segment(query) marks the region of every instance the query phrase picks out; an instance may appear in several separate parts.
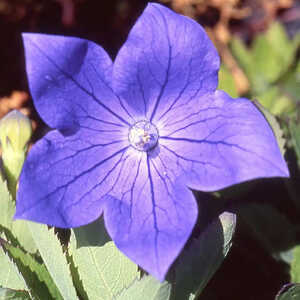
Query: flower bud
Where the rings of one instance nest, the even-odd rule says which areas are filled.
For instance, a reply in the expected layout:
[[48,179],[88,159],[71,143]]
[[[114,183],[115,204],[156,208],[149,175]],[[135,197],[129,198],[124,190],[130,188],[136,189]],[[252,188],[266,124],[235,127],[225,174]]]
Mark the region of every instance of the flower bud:
[[28,143],[31,137],[32,133],[31,121],[24,115],[17,110],[13,110],[0,120],[0,137],[2,153],[2,159],[5,175],[7,179],[9,189],[13,196],[15,197],[17,181],[21,171],[25,158],[28,148]]

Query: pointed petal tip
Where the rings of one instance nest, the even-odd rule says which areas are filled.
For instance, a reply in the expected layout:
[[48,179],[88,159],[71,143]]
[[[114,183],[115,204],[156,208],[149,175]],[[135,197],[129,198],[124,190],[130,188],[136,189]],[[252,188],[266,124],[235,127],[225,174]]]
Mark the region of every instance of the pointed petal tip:
[[273,175],[274,176],[269,176],[271,177],[288,178],[291,176],[290,173],[288,165],[286,161],[285,162],[284,154],[281,153],[281,161],[278,162],[277,169],[278,169],[278,173]]
[[288,178],[291,176],[287,165],[285,162],[284,169],[282,172],[282,175],[279,177]]
[[25,42],[32,39],[33,37],[37,38],[38,37],[43,37],[48,35],[46,34],[35,33],[27,32],[22,32],[21,35],[24,42]]
[[31,35],[36,33],[24,32],[22,32],[21,35],[23,39],[25,39],[29,37]]

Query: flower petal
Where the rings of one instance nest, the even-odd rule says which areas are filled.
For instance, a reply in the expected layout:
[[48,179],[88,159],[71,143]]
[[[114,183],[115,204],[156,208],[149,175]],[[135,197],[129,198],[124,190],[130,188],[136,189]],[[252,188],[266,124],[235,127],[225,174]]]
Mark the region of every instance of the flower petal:
[[110,235],[119,249],[148,272],[160,280],[163,280],[169,268],[183,247],[191,233],[196,221],[197,215],[197,205],[191,191],[181,184],[179,180],[175,181],[171,174],[167,176],[163,163],[159,157],[159,153],[151,157],[144,153],[139,153],[139,160],[133,159],[125,168],[125,174],[122,174],[118,184],[120,192],[112,195],[107,203],[104,214],[106,227]]
[[101,133],[89,132],[85,129],[81,129],[76,134],[66,137],[58,131],[53,131],[47,134],[43,139],[36,143],[29,153],[21,174],[18,192],[15,218],[25,219],[64,228],[74,227],[86,224],[98,218],[102,212],[103,203],[102,199],[111,189],[110,175],[117,172],[122,164],[128,145],[127,139],[122,141],[122,134],[113,141]]
[[111,123],[115,123],[119,125],[128,125],[128,120],[130,117],[123,106],[121,101],[113,92],[110,86],[112,67],[112,63],[106,52],[99,46],[89,41],[77,38],[39,34],[33,34],[27,33],[23,35],[25,51],[27,75],[32,96],[34,100],[35,107],[40,115],[49,126],[64,131],[75,132],[83,124],[91,118],[97,116],[98,119],[105,120],[109,119]]
[[218,91],[213,94],[191,101],[187,104],[175,107],[169,113],[159,124],[161,154],[169,167],[173,166],[173,173],[186,175],[188,185],[192,188],[204,191],[212,191],[245,181],[263,177],[289,177],[289,171],[281,154],[275,137],[271,128],[260,111],[249,100],[241,98],[233,99],[224,92]]
[[219,58],[215,48],[202,27],[191,19],[177,14],[165,7],[157,4],[148,4],[142,15],[137,21],[131,31],[126,42],[118,53],[114,66],[113,75],[113,88],[122,98],[126,100],[131,109],[141,118],[143,117],[155,123],[175,105],[202,95],[208,92],[215,91],[218,82],[217,75],[219,67]]

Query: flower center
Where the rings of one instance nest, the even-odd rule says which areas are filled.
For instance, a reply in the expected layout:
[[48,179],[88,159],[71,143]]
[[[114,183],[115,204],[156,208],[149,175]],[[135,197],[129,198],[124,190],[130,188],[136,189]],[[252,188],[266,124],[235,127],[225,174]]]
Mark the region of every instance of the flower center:
[[159,135],[158,131],[155,125],[151,124],[149,121],[143,120],[137,122],[130,127],[128,136],[130,144],[136,149],[140,151],[148,151],[155,147],[158,141]]

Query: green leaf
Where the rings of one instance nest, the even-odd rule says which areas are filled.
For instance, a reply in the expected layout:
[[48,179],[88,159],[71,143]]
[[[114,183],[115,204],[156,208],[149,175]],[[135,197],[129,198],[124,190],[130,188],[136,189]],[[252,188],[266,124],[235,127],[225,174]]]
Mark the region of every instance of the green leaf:
[[233,38],[231,43],[231,47],[234,54],[238,59],[242,67],[246,70],[251,73],[251,70],[254,71],[256,70],[253,67],[254,64],[252,56],[249,50],[245,45],[242,40],[237,38]]
[[225,212],[219,216],[219,218],[210,224],[197,240],[195,239],[189,249],[184,251],[183,255],[179,258],[178,265],[176,269],[176,278],[174,294],[174,300],[191,300],[196,298],[202,291],[221,264],[228,253],[232,243],[232,239],[235,229],[236,219],[236,215],[226,212]]
[[275,300],[296,300],[300,299],[300,284],[288,284],[282,288],[276,297]]
[[291,268],[290,272],[291,276],[291,281],[294,282],[300,282],[300,246],[296,246],[293,250],[293,259],[291,264]]
[[286,95],[296,103],[300,102],[299,94],[300,96],[300,61],[298,61],[298,64],[285,75],[278,83],[280,87],[282,93]]
[[234,56],[237,58],[239,64],[242,68],[246,74],[251,84],[251,88],[258,92],[264,91],[266,89],[266,85],[265,80],[258,72],[257,74],[256,65],[252,54],[250,51],[241,40],[237,38],[233,38],[230,46]]
[[299,168],[300,166],[300,124],[296,124],[295,122],[291,122],[289,126],[292,140],[292,143],[297,157],[298,163]]
[[[8,190],[6,182],[0,176],[0,200],[1,198],[0,205],[0,228],[8,230],[10,234],[14,237],[11,241],[16,246],[21,246],[27,251],[31,253],[36,252],[36,248],[34,242],[28,229],[26,221],[21,220],[13,221],[13,217],[15,212],[15,204]],[[15,238],[17,240],[17,245],[15,242]]]
[[238,93],[234,79],[232,75],[225,65],[222,64],[220,69],[219,72],[219,82],[218,89],[224,90],[226,92],[232,97],[234,98],[238,97]]
[[258,101],[254,100],[253,102],[256,106],[261,112],[262,113],[272,129],[273,132],[277,141],[282,156],[284,156],[285,152],[285,148],[286,140],[285,140],[283,135],[283,131],[280,126],[275,116],[270,113],[266,108],[261,105]]
[[10,260],[9,256],[5,253],[2,247],[0,245],[0,267],[1,265],[0,272],[0,286],[2,286],[6,288],[20,290],[27,290],[27,286],[25,281],[23,278],[14,262]]
[[62,247],[57,237],[54,233],[54,229],[53,228],[49,230],[46,225],[38,224],[39,223],[28,222],[28,226],[41,256],[52,278],[64,299],[78,299],[73,283],[71,275],[69,266],[65,255],[63,252]]
[[171,293],[171,284],[166,281],[161,283],[156,279],[149,275],[150,276],[144,276],[142,279],[134,281],[132,285],[128,288],[123,291],[115,300],[133,300],[137,299],[158,300],[169,300]]
[[97,299],[98,300],[107,300],[114,299],[122,290],[130,285],[135,280],[139,278],[138,267],[120,252],[109,238],[105,230],[104,224],[102,218],[90,224],[79,228],[72,229],[69,253],[71,255],[74,265],[78,272],[78,275],[82,282],[83,287],[87,295],[89,300]]
[[34,242],[31,234],[28,227],[28,222],[23,220],[16,220],[12,222],[11,231],[11,232],[18,242],[27,252],[31,253],[35,253],[37,250],[36,246]]
[[0,287],[0,300],[27,300],[31,299],[31,298],[27,292],[19,291],[6,288],[4,288]]
[[280,86],[272,86],[260,94],[256,95],[259,102],[260,103],[273,114],[275,115],[279,115],[283,113],[288,113],[293,111],[295,107],[295,103],[292,100],[292,99],[282,93],[280,88],[278,87]]
[[266,32],[257,36],[254,41],[252,47],[252,52],[254,60],[256,64],[257,70],[258,73],[263,74],[264,78],[269,82],[273,82],[277,80],[282,74],[286,72],[291,65],[295,57],[296,51],[299,46],[299,36],[297,36],[292,40],[290,40],[283,26],[278,22],[273,22],[269,28]]
[[293,60],[297,50],[300,44],[300,34],[296,35],[292,40],[290,40],[285,30],[284,26],[277,22],[273,22],[270,27],[265,34],[266,38],[272,47],[276,52],[276,56],[277,62],[280,62],[281,69],[281,73],[285,72],[291,64]]
[[[273,22],[267,31],[256,36],[249,50],[240,39],[233,39],[231,46],[232,52],[245,72],[251,83],[251,87],[252,93],[256,96],[266,92],[270,87],[274,83],[288,70],[294,61],[297,49],[300,43],[300,35],[298,35],[292,40],[289,39],[283,27],[280,23]],[[281,105],[283,105],[283,101],[281,101]]]
[[[282,71],[282,64],[278,63],[278,58],[277,51],[266,37],[266,34],[262,34],[257,36],[254,40],[252,47],[252,54],[256,69],[256,75],[257,77],[253,83],[258,85],[257,78],[263,82],[260,83],[264,88],[260,90],[265,90],[268,85],[278,79]],[[253,88],[255,89],[255,85]]]
[[60,300],[62,298],[50,275],[47,270],[44,264],[37,262],[35,258],[30,254],[25,252],[21,249],[13,246],[7,243],[3,246],[13,260],[16,264],[20,272],[25,280],[28,287],[31,293],[37,297],[37,299],[56,299]]

